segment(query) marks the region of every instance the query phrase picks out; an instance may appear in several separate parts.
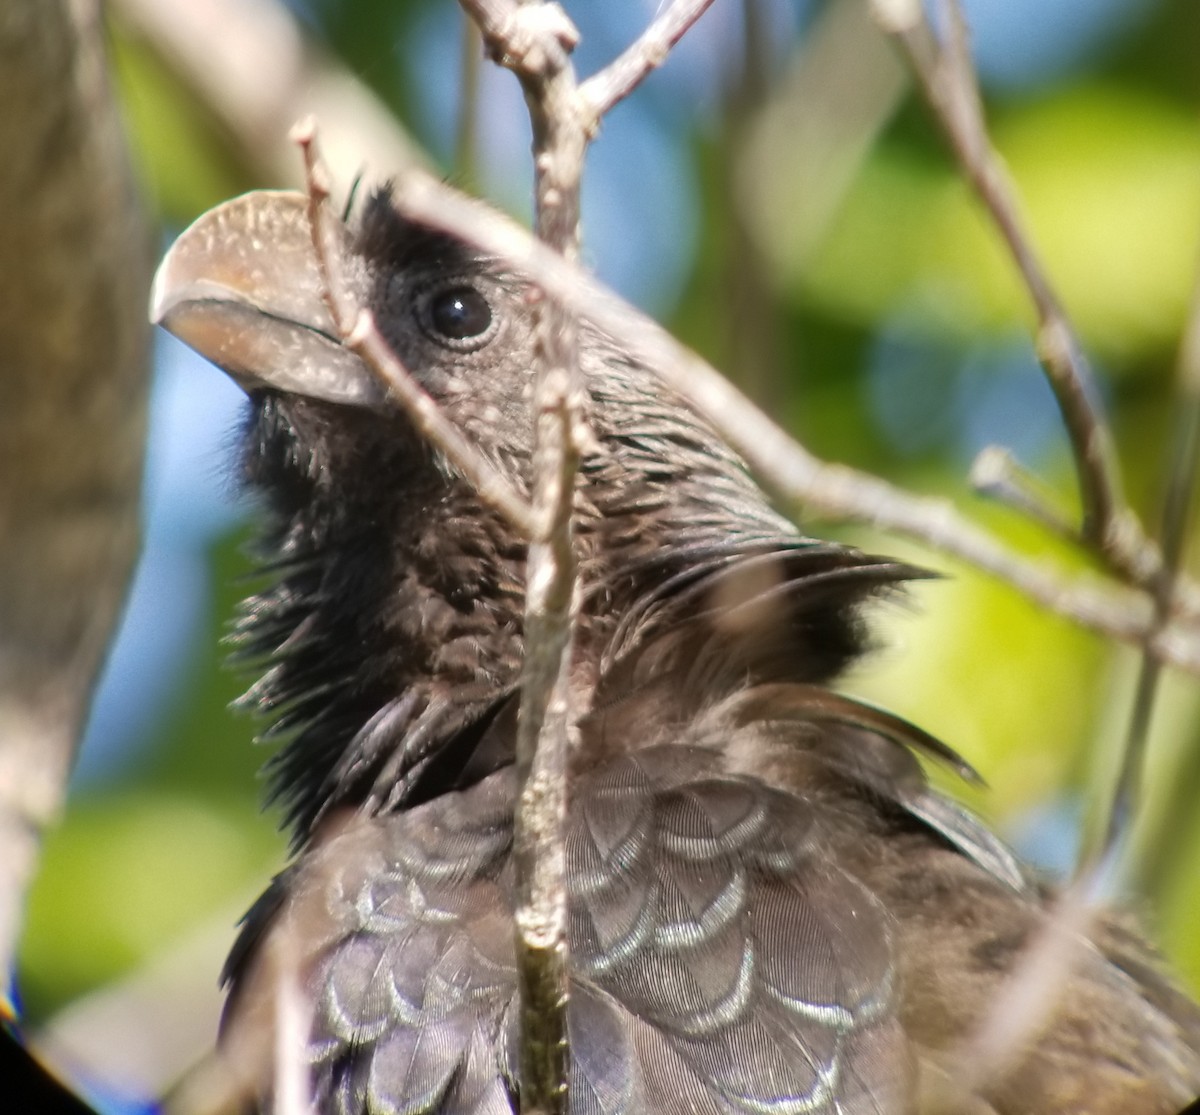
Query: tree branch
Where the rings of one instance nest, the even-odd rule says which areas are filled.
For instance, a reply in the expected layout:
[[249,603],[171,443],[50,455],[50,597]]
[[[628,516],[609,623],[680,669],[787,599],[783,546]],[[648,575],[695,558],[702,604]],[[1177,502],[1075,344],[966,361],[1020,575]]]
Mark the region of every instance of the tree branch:
[[762,481],[776,496],[829,519],[857,522],[910,537],[999,578],[1047,608],[1117,640],[1140,645],[1148,639],[1151,652],[1163,661],[1200,674],[1200,631],[1190,614],[1174,614],[1167,625],[1154,634],[1151,601],[1144,591],[1080,572],[1061,573],[1048,563],[1023,556],[963,516],[946,500],[912,495],[876,477],[814,457],[753,404],[726,379],[656,323],[627,304],[585,272],[544,248],[513,222],[485,206],[459,194],[422,171],[410,170],[397,177],[392,201],[407,218],[448,231],[509,262],[580,317],[621,341],[634,357],[655,368],[669,386],[692,405],[743,455]]
[[0,141],[0,352],[3,362],[0,414],[0,833],[0,971],[10,973],[24,890],[34,870],[41,833],[59,814],[95,676],[113,631],[138,549],[138,511],[149,373],[150,238],[130,168],[118,113],[108,80],[98,5],[60,0],[10,0],[0,17]]
[[[1176,424],[1169,463],[1162,519],[1163,575],[1158,579],[1152,623],[1155,635],[1160,635],[1169,624],[1177,578],[1184,559],[1200,461],[1200,273],[1194,283],[1190,313],[1178,356]],[[1161,681],[1162,661],[1147,650],[1143,650],[1129,725],[1112,794],[1103,807],[1101,823],[1093,827],[1093,841],[1080,858],[1079,873],[1125,849],[1120,848],[1138,813],[1152,714]]]
[[[535,447],[532,488],[536,527],[527,556],[525,630],[526,646],[518,727],[517,767],[521,790],[514,837],[517,890],[516,935],[522,1018],[522,1068],[520,1100],[522,1111],[566,1112],[569,1070],[566,1013],[568,999],[565,864],[566,772],[574,725],[570,686],[572,644],[579,599],[572,524],[576,472],[587,435],[582,419],[584,392],[578,365],[578,318],[560,300],[537,293],[533,301],[535,329],[534,392]],[[534,134],[535,224],[538,238],[557,259],[571,265],[578,257],[580,242],[580,185],[586,148],[604,113],[645,78],[708,4],[675,3],[637,42],[584,89],[578,86],[568,57],[578,41],[577,31],[558,4],[509,0],[460,0],[478,25],[492,58],[515,72],[525,93]]]

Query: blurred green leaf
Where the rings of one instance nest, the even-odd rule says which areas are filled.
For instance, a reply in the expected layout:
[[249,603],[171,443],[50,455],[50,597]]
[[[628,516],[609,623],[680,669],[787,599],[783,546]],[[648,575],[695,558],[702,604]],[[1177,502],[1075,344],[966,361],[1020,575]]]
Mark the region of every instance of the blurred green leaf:
[[186,225],[207,209],[254,185],[238,162],[228,138],[224,136],[209,113],[190,94],[159,58],[142,45],[113,31],[112,39],[113,69],[120,87],[127,124],[131,133],[134,158],[142,180],[162,217],[171,224]]
[[219,803],[190,795],[137,791],[116,794],[73,807],[66,822],[47,842],[41,872],[30,897],[20,973],[31,1014],[36,1016],[135,967],[142,959],[267,880],[282,860],[282,841],[262,819],[255,801],[248,796]]
[[[1076,765],[1080,747],[1087,747],[1097,698],[1096,668],[1106,651],[1102,641],[1066,621],[1050,617],[1003,584],[944,561],[913,555],[914,560],[950,574],[947,579],[919,585],[910,590],[915,609],[893,608],[875,623],[883,649],[852,673],[848,687],[880,704],[907,716],[951,745],[972,763],[988,783],[986,789],[972,796],[972,804],[990,817],[1004,816],[1032,801],[1045,801],[1063,788]],[[941,782],[960,798],[966,788],[956,778]]]
[[[1174,105],[1116,86],[1093,85],[1071,88],[1003,114],[994,124],[994,139],[1011,172],[1036,245],[1090,348],[1103,360],[1124,360],[1169,348],[1180,329],[1190,293],[1200,235],[1200,127]],[[878,145],[847,195],[842,210],[810,261],[789,254],[789,229],[803,219],[802,208],[787,202],[788,182],[779,182],[769,238],[764,233],[762,247],[793,292],[830,312],[869,322],[900,312],[931,331],[965,340],[1030,322],[1029,303],[999,238],[965,183],[947,165],[893,139]]]

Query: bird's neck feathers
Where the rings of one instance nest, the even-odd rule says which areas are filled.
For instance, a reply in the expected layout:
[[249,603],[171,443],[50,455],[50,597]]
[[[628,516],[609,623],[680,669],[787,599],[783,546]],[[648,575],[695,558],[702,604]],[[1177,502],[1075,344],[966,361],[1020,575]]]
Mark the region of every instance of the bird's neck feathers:
[[[253,399],[245,440],[245,480],[264,497],[267,523],[259,550],[268,584],[247,601],[235,637],[239,657],[264,671],[242,702],[268,724],[262,736],[281,745],[269,764],[271,791],[300,843],[331,808],[395,809],[476,778],[511,759],[511,727],[522,657],[524,546],[416,436],[397,436],[396,416],[265,392]],[[631,685],[677,691],[663,679],[679,673],[717,700],[732,687],[758,681],[825,681],[863,649],[857,607],[865,597],[912,575],[909,568],[803,538],[773,512],[729,452],[675,431],[670,468],[664,465],[662,430],[650,415],[641,429],[599,430],[598,449],[584,463],[577,531],[584,608],[576,646],[582,708],[616,699]]]
[[263,498],[266,523],[258,552],[268,584],[246,602],[234,637],[240,659],[265,671],[243,698],[243,705],[268,722],[263,737],[282,744],[269,763],[270,788],[299,841],[331,807],[369,802],[380,808],[403,800],[440,744],[487,715],[500,697],[514,685],[520,663],[523,550],[495,517],[477,508],[464,487],[448,485],[438,460],[414,437],[397,437],[395,418],[368,411],[268,393],[253,398],[245,439],[245,479]]

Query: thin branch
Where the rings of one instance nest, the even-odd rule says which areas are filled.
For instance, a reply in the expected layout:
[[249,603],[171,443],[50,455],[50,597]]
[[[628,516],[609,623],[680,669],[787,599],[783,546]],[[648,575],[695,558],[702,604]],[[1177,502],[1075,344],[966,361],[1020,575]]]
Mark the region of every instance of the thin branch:
[[1002,1079],[1028,1050],[1030,1042],[1059,1007],[1077,966],[1085,959],[1100,907],[1099,899],[1110,873],[1111,861],[1102,860],[1095,863],[1055,897],[1039,927],[1022,950],[1011,973],[979,1025],[955,1055],[946,1059],[954,1068],[949,1096],[939,1098],[949,1101],[944,1107],[933,1103],[932,1110],[947,1111],[959,1109],[953,1101],[982,1094],[989,1082]]
[[590,275],[547,250],[516,224],[482,204],[462,196],[424,172],[412,170],[397,176],[392,201],[407,218],[450,232],[507,261],[581,318],[620,340],[633,357],[654,368],[669,386],[699,411],[746,459],[762,481],[777,496],[830,519],[863,523],[911,537],[1009,583],[1034,601],[1087,627],[1120,640],[1140,646],[1150,636],[1151,652],[1164,661],[1200,674],[1200,631],[1188,617],[1177,617],[1154,635],[1151,603],[1144,593],[1109,581],[1058,572],[1051,564],[1022,556],[959,513],[948,501],[913,495],[871,475],[820,460],[803,448],[721,375],[657,324],[612,293]]
[[302,984],[301,967],[294,941],[285,933],[279,945],[281,956],[278,966],[272,1003],[274,1010],[274,1060],[272,1078],[274,1086],[273,1107],[274,1115],[318,1115],[311,1093],[311,1081],[306,1048],[307,1039],[312,1030],[314,1007]]
[[[578,319],[571,309],[546,292],[535,292],[531,300],[535,330],[534,373],[535,447],[532,484],[536,529],[529,546],[526,568],[525,654],[518,724],[517,769],[521,790],[514,832],[517,901],[516,942],[521,1000],[521,1111],[566,1112],[569,1074],[565,854],[567,756],[575,726],[570,687],[572,646],[579,599],[572,522],[576,475],[587,433],[582,420],[584,392],[579,369]],[[509,0],[460,0],[478,25],[493,59],[515,72],[524,90],[532,122],[537,236],[555,258],[569,265],[578,258],[580,243],[580,186],[586,147],[604,112],[636,86],[703,11],[707,3],[678,3],[590,87],[598,96],[591,102],[577,84],[569,58],[579,36],[558,4]]]
[[971,466],[970,482],[976,492],[1001,502],[1040,524],[1049,532],[1068,541],[1078,541],[1078,532],[1063,510],[1053,504],[1051,495],[1044,490],[1038,478],[1020,465],[1007,448],[994,445],[983,448]]
[[316,256],[322,276],[325,297],[335,325],[346,347],[362,358],[402,407],[419,432],[448,458],[475,489],[482,500],[499,513],[526,538],[534,536],[535,519],[528,503],[468,440],[401,363],[380,333],[369,310],[360,306],[351,293],[343,272],[340,224],[329,206],[329,178],[317,147],[315,122],[311,117],[292,128],[292,139],[302,150],[306,172],[310,224]]
[[[1154,597],[1154,630],[1161,631],[1171,615],[1176,579],[1182,565],[1200,462],[1200,275],[1193,289],[1191,311],[1178,357],[1176,426],[1168,471],[1162,529],[1163,574]],[[1098,844],[1081,857],[1082,866],[1113,854],[1129,831],[1138,809],[1152,714],[1161,679],[1162,662],[1151,653],[1143,651],[1132,712],[1119,769]]]
[[618,57],[580,85],[579,92],[591,122],[589,130],[593,130],[612,108],[636,89],[647,76],[663,64],[674,46],[712,4],[713,0],[676,0],[660,12],[639,38]]
[[[533,292],[535,444],[532,485],[536,531],[529,546],[526,565],[525,648],[518,720],[517,763],[520,797],[515,823],[513,856],[516,874],[516,945],[521,1017],[521,1111],[563,1113],[567,1111],[570,1052],[567,1037],[568,961],[565,846],[568,754],[576,723],[570,685],[573,639],[579,600],[572,520],[576,476],[584,437],[576,319],[557,301]],[[515,72],[525,93],[534,134],[535,222],[538,238],[562,259],[577,259],[580,240],[580,184],[587,141],[570,54],[579,35],[557,4],[461,2],[476,21],[492,56]]]
[[[1196,456],[1200,455],[1200,272],[1193,290],[1190,312],[1178,359],[1178,394],[1182,401],[1174,461],[1175,482],[1166,501],[1163,547],[1169,569],[1182,568],[1189,515],[1194,505],[1196,476],[1200,466]],[[1200,775],[1200,747],[1190,734],[1190,751],[1175,768],[1165,800],[1156,800],[1151,831],[1136,849],[1137,860],[1131,866],[1136,893],[1158,895],[1165,881],[1170,878],[1187,846],[1178,836],[1195,812],[1194,788]],[[1139,773],[1144,765],[1143,756],[1125,757],[1123,765]],[[1121,793],[1119,775],[1115,797]]]
[[[1085,518],[1076,539],[1094,551],[1117,577],[1148,592],[1152,610],[1142,638],[1142,656],[1130,723],[1111,799],[1101,809],[1076,870],[1082,877],[1114,854],[1136,815],[1151,719],[1163,666],[1181,644],[1181,626],[1197,614],[1196,584],[1179,574],[1184,538],[1200,455],[1200,298],[1195,306],[1180,360],[1180,408],[1166,502],[1161,550],[1149,537],[1121,493],[1118,465],[1110,433],[1093,401],[1094,389],[1080,343],[1020,220],[1013,190],[988,139],[978,85],[971,62],[967,30],[959,0],[937,0],[944,39],[939,42],[921,0],[872,0],[878,21],[900,44],[964,172],[990,214],[1012,256],[1039,318],[1036,350],[1060,408],[1076,464]],[[1062,533],[1060,521],[1002,475],[992,489],[1056,533]],[[1184,636],[1185,657],[1194,662],[1195,630]]]
[[525,538],[534,537],[537,531],[537,518],[528,501],[476,449],[400,362],[381,334],[370,310],[361,308],[344,337],[346,347],[360,356],[387,386],[395,398],[400,401],[413,424],[430,443],[438,448],[472,486],[482,501],[500,514]]
[[1152,589],[1162,574],[1162,558],[1122,496],[1118,465],[1111,435],[1095,404],[1092,378],[1075,332],[1021,221],[1013,187],[988,138],[979,91],[970,55],[967,29],[958,0],[938,0],[944,39],[938,40],[921,0],[871,0],[879,24],[899,43],[965,174],[991,216],[1027,288],[1038,319],[1036,345],[1038,356],[1058,403],[1075,460],[1084,513],[1079,538],[1094,549],[1114,571],[1133,584]]

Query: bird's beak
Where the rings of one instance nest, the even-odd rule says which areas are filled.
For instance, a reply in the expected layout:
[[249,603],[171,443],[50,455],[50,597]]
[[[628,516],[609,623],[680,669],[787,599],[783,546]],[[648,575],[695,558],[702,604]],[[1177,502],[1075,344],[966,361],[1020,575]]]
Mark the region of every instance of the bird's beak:
[[322,282],[310,233],[305,196],[295,192],[253,191],[206,212],[180,235],[159,266],[151,293],[150,318],[226,371],[247,391],[263,387],[340,403],[374,405],[382,402],[385,393],[367,366],[341,343],[323,296]]

